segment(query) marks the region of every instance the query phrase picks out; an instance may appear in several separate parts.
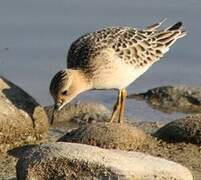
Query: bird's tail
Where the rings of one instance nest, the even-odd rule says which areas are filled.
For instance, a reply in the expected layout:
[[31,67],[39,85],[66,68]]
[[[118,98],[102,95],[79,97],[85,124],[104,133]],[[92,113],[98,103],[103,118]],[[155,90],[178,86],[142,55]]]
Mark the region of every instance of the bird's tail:
[[161,52],[161,54],[162,54],[166,53],[169,49],[170,46],[175,43],[177,39],[184,37],[187,33],[182,27],[182,22],[178,22],[173,25],[170,26],[164,29],[160,30],[158,30],[158,28],[165,20],[164,18],[163,20],[159,22],[149,26],[144,29],[145,32],[146,30],[149,34],[149,38],[148,40],[151,44],[153,48]]
[[148,31],[154,31],[159,27],[163,24],[162,23],[166,21],[166,18],[165,18],[160,21],[146,27],[145,30]]
[[[182,22],[177,22],[177,23],[168,27],[161,31],[164,31],[162,32],[169,31],[173,31],[180,30],[181,32],[179,36],[177,37],[179,38],[184,37],[187,33],[186,31],[181,29],[181,28],[183,24]],[[145,31],[156,32],[159,27],[165,22],[167,18],[165,18],[160,21],[148,26],[144,29]],[[151,32],[150,35],[152,34]]]
[[177,22],[177,23],[165,29],[167,31],[175,31],[179,30],[180,32],[178,36],[177,37],[177,38],[181,38],[185,36],[186,34],[187,36],[187,32],[183,29],[181,28],[183,24],[182,22]]

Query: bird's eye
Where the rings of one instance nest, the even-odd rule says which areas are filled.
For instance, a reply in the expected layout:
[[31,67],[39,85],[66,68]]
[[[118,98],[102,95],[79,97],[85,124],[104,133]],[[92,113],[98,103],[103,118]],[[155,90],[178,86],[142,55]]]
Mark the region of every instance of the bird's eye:
[[67,90],[66,90],[61,93],[63,95],[67,95]]

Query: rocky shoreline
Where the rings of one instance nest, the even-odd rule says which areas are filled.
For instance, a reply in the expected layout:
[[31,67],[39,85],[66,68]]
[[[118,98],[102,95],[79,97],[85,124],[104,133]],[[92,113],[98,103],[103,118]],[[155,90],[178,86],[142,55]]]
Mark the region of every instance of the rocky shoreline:
[[[122,127],[117,124],[111,124],[107,123],[109,118],[110,112],[105,106],[92,102],[71,103],[62,110],[56,114],[55,122],[53,126],[49,127],[48,120],[51,116],[52,106],[43,108],[31,97],[21,89],[1,76],[0,81],[0,137],[1,143],[0,166],[0,179],[28,179],[32,176],[38,178],[50,179],[50,177],[59,178],[69,177],[79,179],[83,177],[86,179],[90,177],[98,178],[103,177],[117,177],[129,179],[146,176],[150,178],[167,179],[174,177],[176,179],[192,179],[191,172],[194,179],[200,179],[201,175],[201,115],[197,113],[171,122],[167,124],[155,122],[152,123],[136,121],[132,119],[128,119],[126,124]],[[119,157],[123,163],[121,167],[118,159],[113,157]],[[194,99],[198,97],[194,90],[193,95]],[[181,96],[183,97],[184,92],[180,88]],[[160,97],[160,102],[163,95],[158,95],[154,97]],[[196,109],[201,107],[197,102]],[[167,165],[162,167],[159,162]],[[145,159],[148,164],[139,159]],[[139,163],[134,163],[136,159],[138,159]],[[150,165],[155,162],[156,166]],[[85,157],[86,154],[91,155]],[[174,169],[178,170],[176,173]],[[177,92],[179,93],[178,87]]]
[[144,100],[153,108],[163,112],[169,113],[173,112],[194,113],[200,113],[201,111],[201,88],[196,87],[192,87],[184,85],[179,85],[175,86],[167,85],[169,86],[164,86],[151,89],[146,92],[134,94],[129,94],[128,98],[139,100]]

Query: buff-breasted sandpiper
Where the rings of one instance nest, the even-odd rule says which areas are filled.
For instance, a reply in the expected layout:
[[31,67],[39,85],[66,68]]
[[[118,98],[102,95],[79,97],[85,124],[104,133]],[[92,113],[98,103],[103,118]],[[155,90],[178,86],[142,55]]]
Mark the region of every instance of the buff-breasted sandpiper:
[[125,100],[127,93],[126,88],[149,68],[154,63],[160,59],[178,39],[183,37],[187,34],[181,27],[183,23],[179,22],[162,30],[157,30],[163,21],[162,21],[140,30],[130,27],[110,27],[99,30],[95,32],[85,34],[73,42],[68,52],[67,61],[67,69],[58,72],[53,78],[50,85],[50,92],[55,102],[55,109],[60,109],[79,94],[85,91],[95,89],[115,89],[119,92],[116,104],[114,106],[113,112],[111,116],[110,122],[113,122],[118,113],[118,122],[123,123],[124,116]]

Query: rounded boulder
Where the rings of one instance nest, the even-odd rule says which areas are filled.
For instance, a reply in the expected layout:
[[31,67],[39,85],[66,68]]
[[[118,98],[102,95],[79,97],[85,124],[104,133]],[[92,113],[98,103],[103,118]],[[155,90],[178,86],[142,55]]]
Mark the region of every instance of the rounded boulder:
[[0,75],[0,151],[6,151],[12,148],[25,143],[31,143],[43,140],[47,136],[48,128],[48,121],[47,116],[43,108],[29,95],[19,87],[12,83]]
[[16,167],[17,177],[18,180],[45,179],[45,180],[58,179],[70,179],[85,180],[92,179],[96,180],[101,179],[124,179],[128,180],[141,179],[163,179],[192,180],[193,178],[191,172],[185,167],[177,163],[160,158],[155,157],[141,153],[137,152],[130,152],[118,150],[109,150],[87,145],[74,143],[61,143],[47,144],[43,144],[37,147],[32,149],[25,155],[21,158],[19,160]]
[[196,144],[201,144],[201,114],[197,114],[195,115],[187,116],[187,117],[176,120],[169,123],[164,126],[157,131],[154,135],[160,139],[170,142],[184,142]]
[[91,145],[102,147],[102,148],[113,149],[132,150],[137,148],[138,147],[143,143],[146,138],[146,134],[139,128],[131,126],[129,126],[125,124],[122,125],[117,123],[93,123],[91,124],[87,124],[80,127],[69,132],[58,140],[58,141],[69,142],[73,142]]

